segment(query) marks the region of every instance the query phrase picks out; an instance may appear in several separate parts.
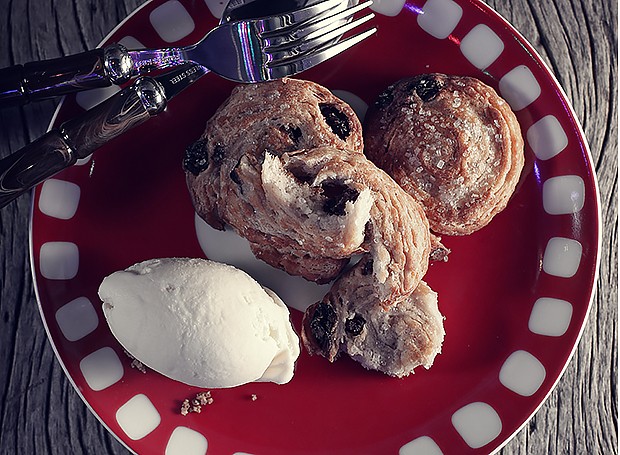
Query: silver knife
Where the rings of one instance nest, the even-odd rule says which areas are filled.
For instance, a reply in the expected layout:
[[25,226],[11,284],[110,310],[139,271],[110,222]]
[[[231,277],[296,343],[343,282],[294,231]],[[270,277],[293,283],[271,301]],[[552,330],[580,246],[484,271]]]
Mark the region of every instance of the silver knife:
[[28,145],[0,161],[0,208],[41,182],[75,163],[78,159],[87,157],[106,143],[163,111],[170,100],[209,71],[196,63],[187,63],[158,76],[137,78],[134,83],[100,104],[84,113],[65,122]]

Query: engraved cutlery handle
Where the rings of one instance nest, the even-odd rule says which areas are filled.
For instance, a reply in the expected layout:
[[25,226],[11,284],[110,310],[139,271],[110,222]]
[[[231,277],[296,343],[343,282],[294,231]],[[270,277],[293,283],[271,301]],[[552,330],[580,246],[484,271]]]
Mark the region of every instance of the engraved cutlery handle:
[[0,106],[21,105],[33,101],[51,98],[78,91],[124,83],[134,75],[132,61],[126,48],[118,44],[112,44],[106,47],[64,57],[12,66],[0,70]]
[[5,205],[47,178],[75,163],[78,158],[85,158],[98,148],[124,132],[144,122],[164,109],[166,104],[166,99],[162,88],[158,82],[148,77],[143,77],[117,94],[81,115],[65,122],[58,128],[50,131],[38,139],[0,161],[0,208]]

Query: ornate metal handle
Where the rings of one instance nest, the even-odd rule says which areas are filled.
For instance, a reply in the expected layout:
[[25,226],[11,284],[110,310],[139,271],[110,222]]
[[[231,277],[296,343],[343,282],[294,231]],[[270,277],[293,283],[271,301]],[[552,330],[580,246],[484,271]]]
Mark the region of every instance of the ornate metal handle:
[[73,164],[80,158],[86,157],[99,147],[128,130],[144,122],[164,109],[166,104],[166,99],[162,88],[158,82],[148,77],[138,78],[132,86],[126,88],[107,100],[83,114],[62,124],[59,128],[50,131],[42,137],[0,161],[0,208],[4,206],[40,182]]
[[127,49],[118,44],[113,44],[107,47],[65,57],[17,65],[0,70],[0,106],[25,104],[31,101],[55,97],[78,91],[124,83],[130,79],[134,74],[132,62]]

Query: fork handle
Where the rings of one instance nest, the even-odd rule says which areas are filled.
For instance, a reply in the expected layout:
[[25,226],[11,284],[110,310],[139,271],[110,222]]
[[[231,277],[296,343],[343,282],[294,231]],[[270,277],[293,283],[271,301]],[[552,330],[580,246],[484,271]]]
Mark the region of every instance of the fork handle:
[[144,122],[164,109],[166,104],[166,98],[160,85],[152,78],[144,77],[136,80],[134,84],[122,90],[112,97],[81,115],[65,122],[59,127],[50,131],[38,139],[0,161],[0,208],[4,206],[45,179],[72,165],[80,158],[85,158],[98,148],[130,129]]
[[12,105],[22,105],[32,101],[36,101],[64,95],[69,93],[126,82],[133,74],[129,53],[123,45],[113,44],[106,47],[64,57],[11,66],[0,70],[0,107]]

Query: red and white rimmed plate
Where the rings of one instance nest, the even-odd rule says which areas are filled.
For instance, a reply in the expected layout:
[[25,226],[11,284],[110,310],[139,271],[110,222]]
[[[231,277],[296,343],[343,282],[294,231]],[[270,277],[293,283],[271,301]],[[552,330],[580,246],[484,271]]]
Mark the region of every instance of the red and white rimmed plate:
[[[293,308],[303,307],[324,291],[309,284],[284,280],[248,259],[241,240],[232,236],[219,241],[195,216],[185,185],[181,162],[185,147],[198,138],[209,118],[234,85],[209,74],[169,104],[168,110],[36,188],[32,212],[31,255],[41,313],[56,353],[79,394],[102,423],[134,453],[208,454],[453,454],[493,452],[506,443],[539,407],[558,380],[576,346],[590,306],[600,252],[600,215],[596,180],[584,135],[562,90],[531,46],[507,23],[482,2],[474,0],[390,0],[376,5],[378,34],[362,44],[302,75],[327,86],[352,104],[359,114],[386,86],[402,77],[429,72],[476,76],[505,96],[519,119],[526,142],[526,164],[520,184],[507,209],[482,230],[468,237],[443,237],[452,252],[448,263],[432,264],[426,279],[437,292],[447,334],[443,348],[433,367],[401,380],[367,371],[345,357],[333,363],[302,353],[293,380],[287,385],[251,384],[233,389],[212,391],[215,403],[185,417],[178,412],[182,400],[193,396],[200,390],[172,381],[152,371],[139,372],[110,333],[101,312],[97,289],[104,276],[140,261],[158,257],[200,257],[205,255],[239,264],[281,294]],[[141,7],[107,38],[136,48],[191,44],[216,24],[221,1],[154,0]],[[112,88],[67,97],[56,114],[55,125],[75,115],[112,93]],[[298,329],[302,313],[292,308],[293,321]]]

